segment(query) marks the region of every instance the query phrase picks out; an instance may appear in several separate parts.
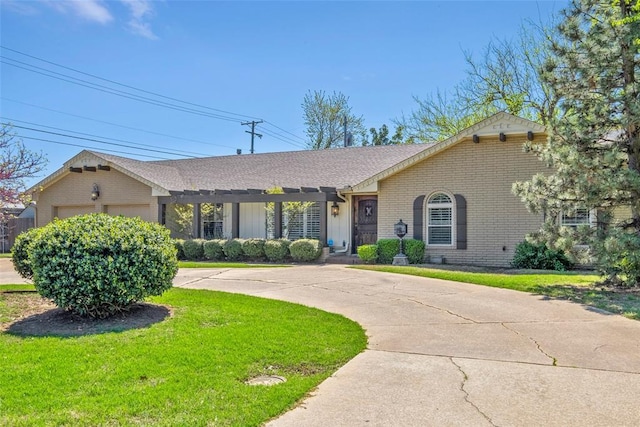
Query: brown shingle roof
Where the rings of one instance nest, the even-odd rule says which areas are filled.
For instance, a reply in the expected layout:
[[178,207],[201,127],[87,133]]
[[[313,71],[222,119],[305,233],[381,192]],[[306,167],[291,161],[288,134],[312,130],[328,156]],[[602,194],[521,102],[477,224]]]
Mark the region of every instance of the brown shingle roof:
[[208,189],[268,189],[276,186],[297,188],[322,186],[340,188],[356,185],[427,148],[434,144],[416,144],[412,145],[355,147],[310,151],[298,151],[211,157],[204,158],[158,161],[142,161],[96,152],[94,154],[122,167],[163,188],[174,191]]

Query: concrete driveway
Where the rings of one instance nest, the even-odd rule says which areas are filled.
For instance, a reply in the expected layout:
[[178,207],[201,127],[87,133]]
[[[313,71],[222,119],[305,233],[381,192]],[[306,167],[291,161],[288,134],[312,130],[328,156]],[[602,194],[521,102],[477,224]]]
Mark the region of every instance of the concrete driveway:
[[535,426],[640,426],[640,323],[575,304],[512,291],[438,280],[349,269],[342,266],[325,265],[269,269],[181,270],[175,282],[177,286],[226,291],[295,302],[342,314],[358,322],[366,329],[369,340],[368,348],[335,373],[296,408],[268,424],[272,426]]

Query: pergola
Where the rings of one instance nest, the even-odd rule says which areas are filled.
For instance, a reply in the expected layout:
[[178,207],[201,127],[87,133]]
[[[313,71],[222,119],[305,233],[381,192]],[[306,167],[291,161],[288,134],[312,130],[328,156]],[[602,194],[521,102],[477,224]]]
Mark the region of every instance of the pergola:
[[201,204],[205,203],[218,204],[231,204],[231,222],[232,238],[238,238],[240,233],[240,212],[242,203],[274,203],[275,227],[274,232],[275,238],[282,238],[282,203],[287,202],[318,202],[320,206],[320,234],[319,239],[323,245],[327,246],[327,204],[334,202],[344,202],[339,196],[335,187],[302,187],[298,188],[283,188],[283,194],[271,194],[261,189],[232,189],[196,190],[170,191],[170,196],[158,196],[158,220],[161,224],[165,224],[166,204],[193,204],[193,235],[197,238],[201,237],[200,223],[201,219]]

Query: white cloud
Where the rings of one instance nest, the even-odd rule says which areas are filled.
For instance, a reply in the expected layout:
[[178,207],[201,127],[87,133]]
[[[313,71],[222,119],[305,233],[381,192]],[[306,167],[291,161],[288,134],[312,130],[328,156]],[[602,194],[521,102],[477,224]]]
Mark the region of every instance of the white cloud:
[[65,13],[71,13],[85,20],[98,23],[104,25],[110,23],[114,19],[112,15],[104,5],[102,0],[66,0],[62,1],[49,1],[47,3],[59,11]]
[[153,32],[149,21],[154,12],[150,0],[119,0],[128,7],[131,16],[127,24],[130,31],[133,33],[149,39],[154,40],[158,38]]

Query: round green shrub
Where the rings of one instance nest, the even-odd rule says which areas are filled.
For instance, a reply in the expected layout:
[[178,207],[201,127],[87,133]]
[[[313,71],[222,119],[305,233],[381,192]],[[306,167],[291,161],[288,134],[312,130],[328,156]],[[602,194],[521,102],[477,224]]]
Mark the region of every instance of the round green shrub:
[[223,247],[224,254],[229,261],[238,261],[242,260],[243,256],[243,251],[242,247],[243,239],[231,239],[226,241]]
[[410,264],[420,264],[424,263],[425,251],[425,245],[424,241],[415,239],[403,239],[403,252],[407,257]]
[[183,245],[183,249],[186,260],[194,260],[192,261],[200,260],[204,258],[204,250],[203,245],[205,241],[204,239],[192,239],[190,240],[186,240]]
[[206,240],[203,245],[204,257],[208,260],[220,261],[224,259],[224,255],[223,246],[226,241],[224,240]]
[[172,239],[173,243],[177,251],[177,258],[180,260],[185,260],[184,248],[184,244],[185,240],[183,239]]
[[265,239],[256,238],[252,238],[244,241],[242,244],[243,253],[251,260],[263,260],[265,257],[265,253],[264,249],[265,243]]
[[59,307],[83,316],[103,318],[125,310],[132,304],[152,295],[159,295],[170,288],[178,267],[175,246],[171,240],[169,230],[158,224],[149,223],[137,218],[116,217],[105,214],[88,214],[55,221],[42,228],[30,248],[29,260],[32,268],[35,287],[42,297],[51,299]]
[[291,243],[288,239],[276,239],[272,240],[266,240],[264,248],[265,255],[269,261],[274,262],[282,262],[286,260],[289,254],[289,247]]
[[399,239],[380,239],[377,241],[378,251],[378,262],[381,264],[392,264],[394,258],[399,252]]
[[538,269],[564,271],[573,267],[573,263],[560,251],[548,248],[545,243],[535,244],[527,241],[523,241],[516,246],[514,256],[511,263],[513,267],[525,269]]
[[30,247],[38,235],[41,229],[39,228],[32,228],[18,235],[12,248],[12,261],[15,269],[20,275],[22,277],[26,279],[31,279],[33,275],[29,258]]
[[362,245],[357,248],[358,257],[365,263],[370,264],[375,263],[378,257],[378,245]]
[[289,247],[290,254],[294,261],[305,262],[312,262],[318,259],[322,252],[322,245],[320,241],[315,239],[300,239],[291,243]]

